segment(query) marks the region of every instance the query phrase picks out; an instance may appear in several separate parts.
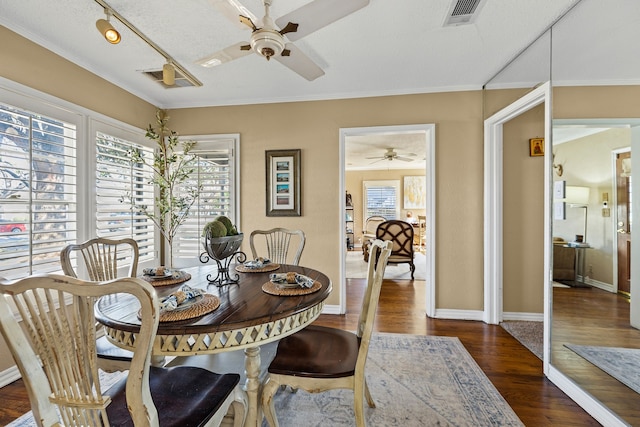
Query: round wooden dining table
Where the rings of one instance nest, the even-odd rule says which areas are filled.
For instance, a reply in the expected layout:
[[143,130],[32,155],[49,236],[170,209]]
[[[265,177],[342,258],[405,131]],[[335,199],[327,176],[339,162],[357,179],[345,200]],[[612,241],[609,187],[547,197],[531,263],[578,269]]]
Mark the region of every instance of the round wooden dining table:
[[[216,266],[206,265],[181,269],[181,274],[189,275],[190,279],[182,283],[167,285],[154,285],[160,300],[174,292],[183,285],[198,289],[219,299],[219,306],[211,311],[193,318],[160,322],[152,351],[155,361],[168,356],[206,355],[241,349],[245,352],[246,389],[249,405],[245,426],[259,426],[262,422],[262,412],[259,404],[260,378],[260,345],[278,340],[303,328],[312,322],[321,314],[325,301],[332,289],[332,283],[326,275],[316,270],[302,266],[282,265],[276,270],[264,272],[236,272],[236,266],[232,265],[238,276],[238,284],[219,286],[209,282],[216,276]],[[139,331],[138,304],[132,295],[118,294],[99,299],[95,307],[96,319],[103,325],[108,339],[120,347],[135,351],[136,335]],[[271,273],[293,272],[307,276],[317,282],[313,292],[302,295],[275,295],[262,289],[270,280]]]

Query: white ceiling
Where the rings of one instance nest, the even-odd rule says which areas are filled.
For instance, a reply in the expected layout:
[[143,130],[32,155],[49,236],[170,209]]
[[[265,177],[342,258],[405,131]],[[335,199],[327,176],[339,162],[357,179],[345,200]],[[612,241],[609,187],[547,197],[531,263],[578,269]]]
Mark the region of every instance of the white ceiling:
[[[160,70],[165,59],[112,17],[112,24],[122,33],[122,42],[116,45],[108,44],[96,29],[95,20],[104,17],[103,8],[93,0],[0,0],[0,24],[26,37],[69,60],[161,108],[174,108],[245,104],[463,90],[477,90],[578,0],[491,0],[484,2],[473,24],[450,27],[443,26],[453,0],[371,0],[369,5],[342,19],[304,37],[294,44],[324,69],[325,75],[310,83],[276,61],[270,61],[253,54],[213,68],[205,68],[196,64],[197,60],[236,43],[249,40],[250,28],[232,22],[214,6],[215,0],[154,1],[150,0],[104,0],[110,6],[203,83],[202,87],[175,88],[167,89],[140,73],[144,70]],[[310,2],[309,0],[273,0],[271,15],[274,19]],[[260,19],[264,14],[262,0],[238,0]]]
[[[195,61],[239,42],[249,40],[251,30],[221,14],[216,2],[239,1],[259,19],[264,15],[262,0],[184,0],[179,2],[143,0],[103,0],[203,83],[202,87],[166,88],[143,75],[141,71],[160,70],[166,60],[114,17],[111,22],[122,33],[122,43],[115,45],[108,44],[95,27],[96,20],[104,17],[103,8],[94,0],[0,0],[0,24],[159,107],[167,109],[392,95],[479,89],[574,5],[579,4],[554,32],[554,79],[559,84],[591,84],[596,80],[623,84],[638,83],[640,75],[640,55],[630,55],[628,44],[639,39],[640,2],[636,0],[541,0],[485,0],[471,25],[443,26],[454,0],[373,0],[365,7],[296,41],[295,45],[323,69],[326,75],[309,82],[275,60],[268,61],[254,54],[211,68],[200,67]],[[382,167],[415,167],[414,162],[380,161],[371,166],[371,157],[383,154],[387,147],[396,147],[399,154],[414,153],[417,160],[424,158],[424,146],[409,135],[402,136],[400,140],[385,135],[366,142],[349,139],[347,158],[353,168]],[[275,19],[307,4],[311,0],[273,0],[271,16]],[[535,76],[526,73],[536,68],[527,60],[512,68],[517,75],[527,75],[525,84],[538,83]],[[548,50],[530,49],[532,61],[548,61]],[[632,67],[613,66],[621,62],[634,63]],[[583,18],[598,24],[585,26]]]

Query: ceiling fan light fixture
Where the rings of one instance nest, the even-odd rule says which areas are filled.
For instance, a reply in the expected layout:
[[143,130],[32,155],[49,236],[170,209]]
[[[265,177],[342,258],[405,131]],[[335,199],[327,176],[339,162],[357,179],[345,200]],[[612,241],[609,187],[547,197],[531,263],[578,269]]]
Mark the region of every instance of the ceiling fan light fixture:
[[250,43],[253,50],[268,60],[273,56],[277,56],[281,54],[285,46],[283,36],[276,31],[268,29],[261,29],[252,34]]
[[110,22],[110,18],[111,14],[108,9],[105,9],[106,19],[98,19],[96,22],[96,27],[107,41],[112,44],[117,44],[121,41],[121,37],[120,33],[116,30]]
[[168,86],[172,86],[175,85],[175,67],[172,63],[168,62],[163,65],[163,83]]

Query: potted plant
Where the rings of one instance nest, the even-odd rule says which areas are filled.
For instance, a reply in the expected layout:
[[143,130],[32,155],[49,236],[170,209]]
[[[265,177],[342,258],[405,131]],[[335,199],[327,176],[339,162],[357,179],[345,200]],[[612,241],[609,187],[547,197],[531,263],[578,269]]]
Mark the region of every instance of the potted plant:
[[156,127],[149,124],[145,136],[155,142],[156,148],[151,159],[140,150],[132,150],[131,155],[131,162],[136,164],[145,165],[153,171],[150,181],[156,188],[155,202],[153,206],[142,204],[129,192],[124,196],[131,205],[131,209],[141,213],[151,220],[159,230],[165,243],[161,248],[161,259],[166,261],[168,256],[169,269],[173,267],[173,256],[172,249],[175,236],[178,229],[189,216],[191,208],[196,201],[201,189],[200,185],[192,183],[190,179],[196,168],[196,156],[190,152],[195,145],[196,141],[180,141],[177,133],[169,129],[168,124],[169,117],[165,110],[157,110],[156,115]]

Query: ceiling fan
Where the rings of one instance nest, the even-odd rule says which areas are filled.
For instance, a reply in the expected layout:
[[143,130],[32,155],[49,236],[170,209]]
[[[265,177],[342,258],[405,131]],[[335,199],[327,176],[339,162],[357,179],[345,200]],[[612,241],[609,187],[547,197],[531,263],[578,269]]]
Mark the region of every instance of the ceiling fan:
[[301,76],[310,81],[324,75],[324,71],[290,41],[295,41],[348,15],[360,9],[368,4],[370,0],[315,0],[279,18],[274,21],[268,13],[273,0],[264,0],[265,14],[260,23],[250,11],[240,4],[238,0],[210,0],[216,8],[226,16],[249,27],[252,31],[249,42],[240,42],[199,60],[196,63],[205,67],[213,67],[247,55],[253,52],[269,60],[273,58]]
[[398,160],[407,162],[414,161],[409,157],[414,157],[417,155],[414,153],[407,153],[402,156],[398,155],[394,148],[387,148],[385,153],[381,156],[371,157],[367,157],[367,159],[378,159],[374,163],[378,161],[385,160],[391,161]]

